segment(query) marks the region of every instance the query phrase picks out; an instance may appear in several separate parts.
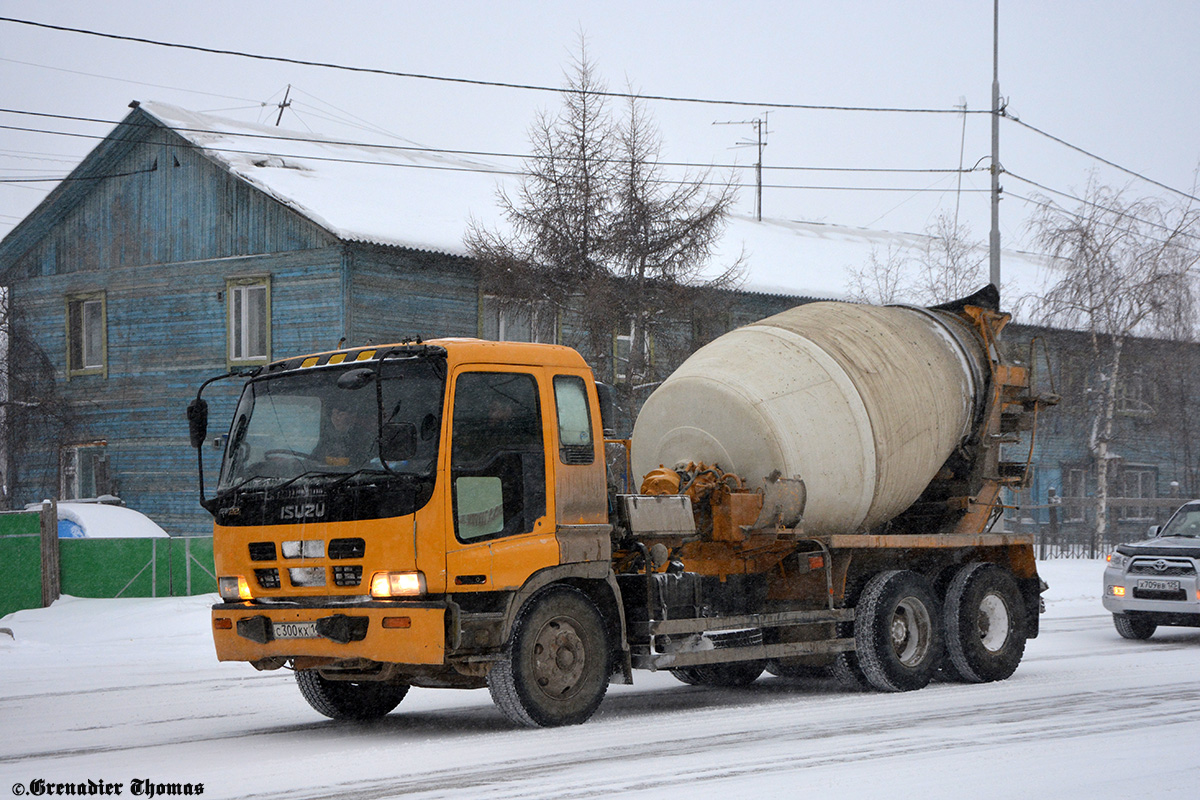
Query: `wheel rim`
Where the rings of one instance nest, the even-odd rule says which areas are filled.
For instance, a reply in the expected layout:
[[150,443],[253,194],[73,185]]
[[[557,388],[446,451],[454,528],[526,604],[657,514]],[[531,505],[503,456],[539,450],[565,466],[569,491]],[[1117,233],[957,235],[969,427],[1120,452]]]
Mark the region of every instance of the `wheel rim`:
[[549,697],[562,698],[570,696],[578,687],[586,665],[586,656],[584,644],[572,621],[565,617],[557,617],[548,621],[539,631],[533,643],[533,675],[536,685]]
[[1011,627],[1011,621],[1008,606],[998,594],[988,593],[980,603],[978,618],[979,635],[983,646],[988,652],[995,653],[1002,649],[1008,638]]
[[932,622],[930,613],[924,604],[913,598],[905,598],[897,606],[891,622],[890,633],[892,648],[899,662],[906,667],[915,667],[923,661],[929,649],[932,636]]

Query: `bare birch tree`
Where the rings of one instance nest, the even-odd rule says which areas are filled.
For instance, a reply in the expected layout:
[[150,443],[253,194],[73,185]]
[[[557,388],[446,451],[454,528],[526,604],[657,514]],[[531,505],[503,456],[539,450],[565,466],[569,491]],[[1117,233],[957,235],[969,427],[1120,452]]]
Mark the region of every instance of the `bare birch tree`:
[[1069,211],[1046,201],[1030,222],[1037,241],[1054,259],[1061,278],[1037,298],[1040,316],[1046,323],[1080,329],[1089,334],[1095,370],[1089,387],[1091,424],[1088,446],[1094,460],[1097,483],[1095,502],[1097,542],[1103,542],[1108,526],[1109,469],[1120,382],[1123,376],[1123,348],[1129,336],[1162,332],[1191,313],[1193,287],[1200,250],[1196,212],[1188,207],[1178,208],[1153,199],[1127,199],[1122,191],[1091,182],[1079,207]]
[[957,223],[949,213],[942,213],[927,229],[923,251],[917,259],[916,295],[923,304],[936,305],[969,296],[987,283],[987,275],[984,265],[987,259],[987,252],[980,243],[971,242],[969,227],[962,223]]

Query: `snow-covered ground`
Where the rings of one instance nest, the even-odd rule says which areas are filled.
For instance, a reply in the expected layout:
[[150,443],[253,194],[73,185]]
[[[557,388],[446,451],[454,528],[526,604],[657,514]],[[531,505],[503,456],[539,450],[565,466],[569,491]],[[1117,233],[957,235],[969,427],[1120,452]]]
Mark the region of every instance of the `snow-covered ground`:
[[48,609],[17,612],[0,620],[14,635],[0,634],[0,793],[29,793],[34,781],[122,783],[122,796],[132,796],[136,782],[203,785],[203,796],[217,798],[475,798],[688,797],[1020,798],[1194,797],[1200,783],[1200,629],[1161,629],[1147,642],[1121,640],[1098,599],[1102,562],[1063,560],[1039,565],[1050,587],[1040,638],[1029,643],[1024,661],[1011,680],[985,685],[934,684],[922,691],[897,695],[847,692],[826,681],[799,681],[766,676],[743,690],[719,690],[685,686],[667,674],[635,673],[635,686],[613,686],[596,716],[584,726],[550,730],[513,729],[480,691],[412,690],[394,714],[371,724],[332,723],[307,707],[288,672],[257,673],[247,665],[216,663],[208,631],[211,597],[99,600],[64,598]]

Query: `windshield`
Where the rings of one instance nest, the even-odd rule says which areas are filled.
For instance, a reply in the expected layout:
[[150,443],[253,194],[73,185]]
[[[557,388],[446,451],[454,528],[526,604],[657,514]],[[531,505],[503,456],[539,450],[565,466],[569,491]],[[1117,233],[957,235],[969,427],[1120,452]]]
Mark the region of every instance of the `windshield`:
[[1200,504],[1184,506],[1176,512],[1160,532],[1160,536],[1200,537]]
[[331,482],[364,474],[409,475],[431,479],[436,466],[444,381],[444,363],[435,359],[410,359],[385,362],[378,374],[374,366],[314,369],[271,376],[251,382],[244,390],[233,421],[216,494],[243,487],[261,489],[303,482]]

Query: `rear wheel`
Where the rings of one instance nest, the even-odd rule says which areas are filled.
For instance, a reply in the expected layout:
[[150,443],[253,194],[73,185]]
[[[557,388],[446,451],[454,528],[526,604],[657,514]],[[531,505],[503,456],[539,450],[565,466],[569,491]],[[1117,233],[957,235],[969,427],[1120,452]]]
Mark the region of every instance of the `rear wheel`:
[[975,562],[965,566],[956,573],[948,586],[944,611],[948,674],[964,682],[979,683],[1006,679],[1012,675],[1023,657],[1027,637],[1026,629],[1025,605],[1015,579],[1009,571],[995,564]]
[[728,687],[747,686],[759,678],[764,670],[764,664],[760,661],[749,662],[721,663],[695,666],[670,670],[672,674],[681,681],[690,685],[705,686]]
[[943,642],[939,607],[924,578],[912,571],[887,571],[876,575],[867,583],[856,607],[855,632],[857,661],[870,686],[882,691],[907,691],[921,688],[928,684],[938,667],[943,655]]
[[395,709],[407,693],[409,685],[366,681],[361,682],[329,680],[321,676],[318,670],[299,670],[294,673],[303,698],[317,711],[333,719],[349,719],[364,720],[381,718]]
[[1149,639],[1156,631],[1157,623],[1140,617],[1123,614],[1113,614],[1113,619],[1116,630],[1124,639],[1141,640]]
[[582,723],[593,715],[606,693],[610,671],[609,647],[602,617],[590,600],[575,588],[559,586],[542,592],[527,602],[517,619],[506,657],[492,667],[487,678],[489,690],[496,705],[512,722],[530,727],[549,727]]

